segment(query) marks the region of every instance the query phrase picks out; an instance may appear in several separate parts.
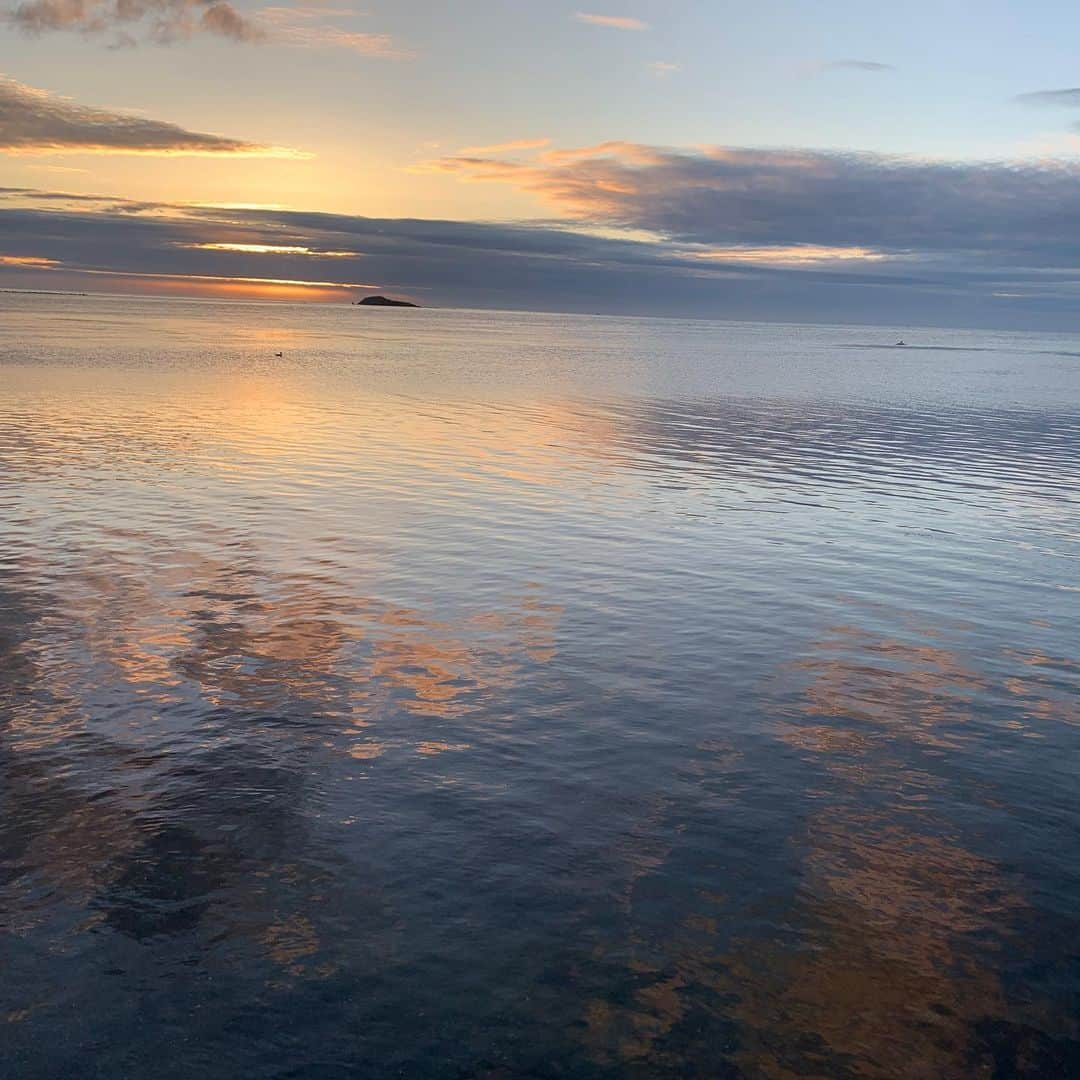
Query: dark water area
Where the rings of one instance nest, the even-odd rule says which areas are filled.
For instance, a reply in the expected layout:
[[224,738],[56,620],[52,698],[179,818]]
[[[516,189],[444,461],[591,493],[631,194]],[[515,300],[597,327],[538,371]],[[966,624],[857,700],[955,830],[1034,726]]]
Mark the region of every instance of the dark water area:
[[991,333],[5,295],[0,302],[0,1067],[4,1078],[669,1077],[1080,1077],[1080,365],[1074,338]]

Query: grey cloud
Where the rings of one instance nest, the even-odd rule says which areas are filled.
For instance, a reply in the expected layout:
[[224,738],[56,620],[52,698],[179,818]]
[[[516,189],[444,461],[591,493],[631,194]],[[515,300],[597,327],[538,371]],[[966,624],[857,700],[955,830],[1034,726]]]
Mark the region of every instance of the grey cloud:
[[1043,107],[1080,107],[1080,88],[1067,88],[1063,89],[1039,91],[1018,95],[1014,100],[1020,104]]
[[[372,218],[311,212],[194,208],[21,190],[0,194],[0,259],[0,285],[81,290],[130,288],[123,275],[200,275],[370,283],[382,290],[414,296],[426,304],[564,311],[600,311],[811,321],[1080,327],[1080,273],[1068,264],[1032,269],[1000,267],[983,258],[944,262],[930,259],[798,269],[700,260],[692,247],[587,234],[555,226]],[[206,244],[302,246],[318,251],[355,252],[353,259],[202,247]],[[57,260],[52,269],[17,265],[26,258]]]
[[88,36],[107,35],[111,47],[132,47],[141,39],[163,46],[204,34],[242,42],[268,42],[295,48],[341,49],[372,57],[408,59],[416,55],[385,33],[352,29],[348,22],[357,14],[348,9],[277,5],[262,8],[251,17],[242,13],[227,0],[24,0],[0,15],[0,20],[31,35],[71,30]]
[[856,59],[841,59],[824,64],[826,70],[857,70],[873,72],[882,72],[895,70],[894,66],[890,64],[872,61]]
[[257,40],[265,36],[263,31],[240,13],[228,3],[223,0],[218,0],[204,9],[199,20],[202,29],[238,41]]
[[0,152],[90,152],[180,154],[240,154],[278,156],[289,153],[237,139],[186,130],[178,125],[120,112],[85,106],[0,75]]
[[595,147],[547,153],[538,164],[448,158],[432,166],[467,180],[508,183],[539,195],[562,214],[600,225],[647,230],[673,241],[716,246],[818,245],[823,247],[868,249],[895,258],[950,260],[975,258],[999,266],[1040,266],[1080,258],[1080,167],[1073,163],[990,163],[929,161],[862,154],[713,147],[702,151],[681,151],[628,144],[606,144]]
[[116,44],[131,44],[135,41],[128,30],[141,28],[148,39],[162,45],[204,33],[242,42],[258,40],[266,36],[261,27],[238,11],[226,0],[25,0],[6,12],[6,21],[27,33],[34,34],[56,31],[75,31],[90,35],[112,33]]

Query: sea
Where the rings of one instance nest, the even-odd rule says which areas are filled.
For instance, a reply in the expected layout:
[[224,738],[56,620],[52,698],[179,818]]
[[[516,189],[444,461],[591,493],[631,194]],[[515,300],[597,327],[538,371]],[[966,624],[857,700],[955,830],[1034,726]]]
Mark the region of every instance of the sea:
[[821,325],[14,293],[0,295],[0,1066],[4,1080],[335,1080],[347,1078],[981,1078],[1080,1077],[1080,337],[1049,333]]

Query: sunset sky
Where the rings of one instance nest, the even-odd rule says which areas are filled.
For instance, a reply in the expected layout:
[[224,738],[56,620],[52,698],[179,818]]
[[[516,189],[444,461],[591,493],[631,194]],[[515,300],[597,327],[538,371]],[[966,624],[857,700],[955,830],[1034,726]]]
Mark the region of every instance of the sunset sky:
[[5,8],[0,38],[0,287],[345,301],[377,290],[424,304],[831,321],[1080,328],[1080,70],[1074,57],[1080,11],[1065,3],[912,3],[892,8],[853,2],[645,2],[609,7],[482,0],[281,6],[189,0],[23,0]]

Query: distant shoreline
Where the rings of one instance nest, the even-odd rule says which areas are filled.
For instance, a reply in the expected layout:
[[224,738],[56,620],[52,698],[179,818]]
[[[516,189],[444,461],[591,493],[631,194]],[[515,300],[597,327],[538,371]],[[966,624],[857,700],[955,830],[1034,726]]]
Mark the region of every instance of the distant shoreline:
[[88,297],[92,295],[117,295],[115,294],[94,294],[87,292],[77,292],[65,290],[40,290],[5,288],[0,288],[0,294],[33,295],[48,295]]
[[[600,318],[719,325],[750,325],[847,330],[879,330],[888,334],[903,332],[909,335],[920,332],[927,336],[939,331],[960,331],[973,333],[1056,338],[1080,338],[1080,327],[1069,329],[1038,327],[1007,327],[941,323],[892,325],[861,321],[841,322],[809,319],[800,321],[722,317],[710,314],[661,314],[641,312],[618,312],[599,310],[562,310],[551,308],[526,309],[511,307],[463,307],[433,303],[418,306],[417,311],[471,313],[487,315],[530,315],[566,318]],[[153,303],[180,303],[270,307],[292,307],[337,310],[360,305],[354,302],[324,301],[255,297],[185,295],[170,293],[155,294],[105,291],[35,290],[1,287],[0,295],[76,297],[88,299],[138,301]],[[874,348],[896,348],[892,342],[873,343]],[[907,345],[914,352],[930,349],[930,345]],[[869,343],[842,343],[847,347],[863,347]]]

